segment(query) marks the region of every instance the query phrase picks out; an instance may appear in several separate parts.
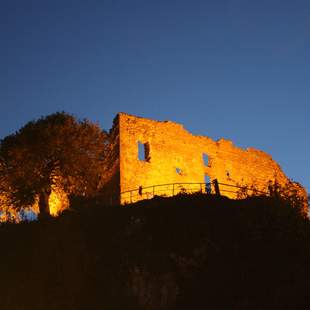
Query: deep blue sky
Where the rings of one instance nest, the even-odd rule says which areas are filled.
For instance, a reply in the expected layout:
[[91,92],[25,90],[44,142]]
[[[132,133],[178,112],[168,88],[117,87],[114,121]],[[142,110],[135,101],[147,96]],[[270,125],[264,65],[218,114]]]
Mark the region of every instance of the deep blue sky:
[[120,111],[160,120],[171,120],[182,123],[187,129],[196,134],[207,135],[215,139],[222,137],[233,140],[236,145],[243,147],[257,147],[271,154],[280,164],[288,176],[300,182],[310,189],[310,146],[309,142],[310,126],[310,0],[216,0],[212,1],[202,0],[139,0],[0,0],[0,138],[12,133],[28,121],[56,111],[63,110],[100,123],[103,128],[109,129],[116,113]]

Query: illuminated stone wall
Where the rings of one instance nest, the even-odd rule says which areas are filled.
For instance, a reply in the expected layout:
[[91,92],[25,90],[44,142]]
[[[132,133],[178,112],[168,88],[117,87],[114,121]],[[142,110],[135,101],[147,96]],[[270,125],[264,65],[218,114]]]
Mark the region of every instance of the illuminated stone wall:
[[[218,180],[221,194],[233,198],[238,198],[242,197],[243,190],[231,186],[254,188],[254,191],[247,191],[248,194],[255,194],[255,190],[269,192],[268,186],[275,183],[289,188],[288,192],[298,191],[298,196],[307,199],[307,194],[304,188],[297,183],[291,182],[285,175],[278,164],[267,154],[254,148],[242,149],[237,147],[230,141],[223,139],[215,141],[205,136],[195,136],[184,129],[182,125],[169,121],[160,122],[119,112],[109,133],[109,143],[105,163],[102,168],[101,197],[110,204],[129,203],[159,195],[171,196],[184,191],[188,193],[200,191],[205,192],[210,190],[204,183],[208,181]],[[49,201],[51,215],[56,216],[69,207],[68,195],[61,186],[59,178],[53,186]],[[17,211],[9,205],[6,195],[0,195],[0,222],[12,219],[19,221]],[[37,214],[40,211],[36,202],[30,209]],[[214,192],[213,185],[210,191]]]
[[[268,184],[275,182],[283,186],[290,182],[276,162],[267,154],[254,148],[242,149],[235,146],[231,141],[223,139],[214,141],[208,137],[192,135],[179,124],[168,121],[161,122],[120,113],[115,121],[119,130],[119,137],[120,192],[124,192],[142,187],[141,191],[128,192],[121,195],[121,203],[128,203],[147,198],[151,198],[153,194],[170,196],[182,190],[191,191],[205,190],[204,185],[188,185],[162,186],[154,188],[146,188],[155,185],[175,183],[205,183],[207,174],[212,182],[215,178],[221,183],[241,186],[254,187],[258,190],[268,192]],[[236,188],[220,185],[221,194],[237,199]],[[146,153],[144,157],[139,159],[138,143]],[[294,182],[293,185],[302,195],[306,194],[303,188]],[[203,153],[208,157],[208,161],[204,160]]]

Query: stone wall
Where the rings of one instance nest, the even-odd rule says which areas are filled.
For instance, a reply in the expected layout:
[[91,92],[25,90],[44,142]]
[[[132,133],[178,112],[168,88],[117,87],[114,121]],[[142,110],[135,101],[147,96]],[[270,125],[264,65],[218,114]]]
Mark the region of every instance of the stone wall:
[[119,116],[117,115],[114,120],[113,125],[109,133],[109,143],[105,157],[105,161],[102,170],[101,191],[100,195],[103,200],[110,204],[116,204],[120,203],[120,146],[119,123]]
[[[206,190],[203,185],[181,185],[156,187],[155,189],[146,187],[155,185],[177,183],[204,183],[208,176],[212,182],[215,178],[221,183],[232,185],[252,187],[261,191],[268,192],[268,185],[276,183],[284,187],[289,183],[299,191],[303,191],[302,187],[295,183],[291,183],[279,166],[268,154],[253,148],[244,149],[236,147],[231,141],[223,139],[214,141],[208,137],[192,135],[179,124],[169,121],[162,122],[120,113],[116,119],[119,130],[119,140],[120,190],[122,203],[128,203],[150,197],[154,194],[171,196],[184,189],[187,191]],[[220,185],[221,194],[225,195],[231,198],[238,198],[237,188]],[[139,159],[138,142],[146,153],[144,158]],[[132,193],[126,191],[140,188]]]

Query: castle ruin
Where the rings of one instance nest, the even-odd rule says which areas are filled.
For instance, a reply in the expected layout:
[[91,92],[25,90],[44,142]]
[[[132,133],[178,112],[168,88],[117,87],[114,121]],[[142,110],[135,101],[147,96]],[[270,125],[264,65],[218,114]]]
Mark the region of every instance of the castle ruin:
[[[199,192],[208,193],[218,193],[233,199],[260,194],[269,195],[271,186],[276,186],[296,195],[304,201],[304,211],[307,212],[307,191],[299,184],[291,181],[284,173],[279,165],[266,153],[253,148],[242,149],[235,146],[231,141],[223,139],[215,141],[208,137],[192,135],[179,124],[169,121],[156,121],[123,113],[119,113],[115,118],[109,134],[110,139],[102,173],[101,192],[103,200],[111,204],[126,204],[159,196],[172,196],[182,192],[191,193]],[[69,207],[68,193],[56,184],[52,188],[49,200],[51,215],[56,216]],[[12,217],[18,220],[18,214],[12,206],[7,204],[9,200],[5,195],[0,195],[0,203],[3,211],[0,215],[0,221],[6,221]],[[38,200],[30,209],[37,214],[39,212]],[[216,179],[216,184],[212,184]]]
[[[114,120],[114,124],[110,132],[110,147],[107,162],[105,184],[105,192],[114,197],[114,202],[124,204],[129,203],[159,195],[170,196],[184,190],[188,192],[200,191],[205,192],[209,190],[202,184],[217,180],[220,184],[220,190],[222,194],[231,198],[239,198],[235,186],[253,189],[252,191],[268,193],[270,184],[276,184],[282,187],[291,186],[300,196],[307,197],[305,189],[297,183],[290,181],[281,168],[269,155],[262,151],[252,148],[243,149],[235,146],[231,141],[223,139],[215,141],[206,136],[199,136],[193,135],[184,129],[182,125],[169,121],[156,121],[123,113],[119,113]],[[229,186],[235,189],[229,191]]]

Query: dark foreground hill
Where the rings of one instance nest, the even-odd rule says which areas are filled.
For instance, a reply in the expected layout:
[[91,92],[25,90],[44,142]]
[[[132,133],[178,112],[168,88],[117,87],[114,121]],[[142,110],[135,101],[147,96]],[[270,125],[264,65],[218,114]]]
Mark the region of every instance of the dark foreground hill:
[[30,310],[125,309],[144,309],[148,310],[175,309],[239,309],[310,309],[310,223],[284,202],[268,198],[253,198],[237,201],[215,196],[195,195],[170,198],[158,198],[125,207],[85,206],[80,206],[56,219],[16,225],[5,225],[0,228],[1,251],[0,310]]

